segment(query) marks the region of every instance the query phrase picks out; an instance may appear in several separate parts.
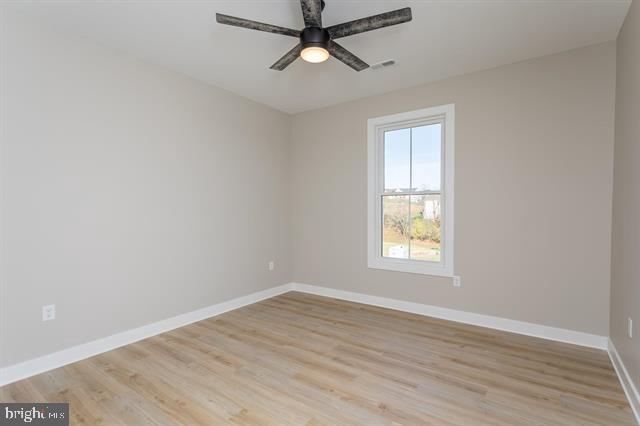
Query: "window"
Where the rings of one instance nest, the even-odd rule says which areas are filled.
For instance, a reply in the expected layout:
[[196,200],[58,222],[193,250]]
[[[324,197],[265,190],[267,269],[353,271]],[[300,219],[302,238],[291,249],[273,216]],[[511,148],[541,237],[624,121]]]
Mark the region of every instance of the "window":
[[373,268],[432,275],[453,276],[453,212],[454,134],[454,104],[442,106],[377,118],[368,120],[368,267]]

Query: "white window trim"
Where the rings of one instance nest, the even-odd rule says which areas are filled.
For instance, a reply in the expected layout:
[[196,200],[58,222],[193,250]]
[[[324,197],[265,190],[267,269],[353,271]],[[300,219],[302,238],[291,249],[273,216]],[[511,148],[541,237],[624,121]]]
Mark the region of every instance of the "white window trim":
[[[454,273],[454,145],[455,108],[454,104],[440,106],[369,119],[368,124],[368,240],[368,267],[371,268],[438,276],[452,277]],[[380,199],[383,189],[383,145],[382,130],[389,127],[408,126],[415,122],[422,122],[439,118],[444,124],[444,144],[442,164],[443,173],[441,193],[443,212],[441,262],[432,262],[416,260],[387,258],[382,256],[382,209]]]

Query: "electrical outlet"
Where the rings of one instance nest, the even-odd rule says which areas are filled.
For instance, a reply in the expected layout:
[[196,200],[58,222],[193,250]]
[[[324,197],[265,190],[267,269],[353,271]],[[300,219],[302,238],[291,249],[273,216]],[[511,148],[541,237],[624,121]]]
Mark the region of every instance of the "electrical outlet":
[[273,271],[275,267],[274,263],[275,262],[271,261],[268,263],[268,267],[269,271]]
[[47,321],[56,319],[55,318],[55,305],[51,304],[53,305],[44,305],[42,308],[42,321]]
[[629,338],[633,338],[633,322],[632,318],[628,318],[628,336]]
[[461,277],[459,276],[453,276],[453,286],[456,287],[461,287]]

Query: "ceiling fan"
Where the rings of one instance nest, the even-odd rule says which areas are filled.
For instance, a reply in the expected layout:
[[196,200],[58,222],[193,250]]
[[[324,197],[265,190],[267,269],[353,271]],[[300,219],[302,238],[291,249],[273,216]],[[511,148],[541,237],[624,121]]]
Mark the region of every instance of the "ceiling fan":
[[300,42],[269,68],[275,70],[282,71],[300,56],[303,60],[313,63],[324,62],[331,55],[357,71],[361,71],[369,67],[369,65],[334,41],[339,38],[411,21],[412,16],[410,7],[404,8],[323,28],[321,13],[325,5],[324,0],[300,0],[305,26],[301,31],[217,13],[216,18],[218,23],[294,37],[299,38]]

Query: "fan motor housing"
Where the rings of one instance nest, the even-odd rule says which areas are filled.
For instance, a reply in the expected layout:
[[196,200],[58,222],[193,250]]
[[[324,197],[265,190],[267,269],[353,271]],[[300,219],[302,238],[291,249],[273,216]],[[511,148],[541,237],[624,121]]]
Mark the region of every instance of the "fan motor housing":
[[300,36],[301,44],[303,49],[307,47],[321,47],[328,50],[331,38],[329,33],[326,29],[322,28],[314,27],[307,27],[301,31]]

